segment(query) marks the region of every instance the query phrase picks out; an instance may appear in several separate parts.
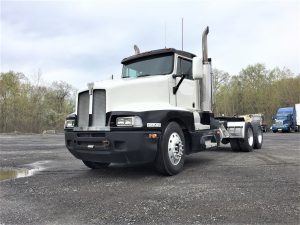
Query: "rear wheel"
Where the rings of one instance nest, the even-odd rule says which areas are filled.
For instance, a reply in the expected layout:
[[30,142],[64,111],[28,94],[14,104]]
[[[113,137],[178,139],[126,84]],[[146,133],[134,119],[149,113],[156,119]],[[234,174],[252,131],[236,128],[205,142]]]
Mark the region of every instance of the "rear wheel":
[[239,143],[239,140],[235,139],[231,139],[233,140],[230,140],[231,149],[235,152],[237,152],[241,151]]
[[263,141],[263,132],[260,127],[253,127],[254,135],[254,149],[261,149]]
[[167,125],[164,131],[160,140],[158,152],[155,162],[155,166],[158,171],[159,172],[165,175],[169,175],[169,176],[177,174],[183,169],[185,153],[185,140],[183,132],[180,126],[176,122],[172,122]]
[[245,127],[244,139],[231,139],[230,141],[231,147],[233,151],[240,151],[249,152],[253,151],[254,143],[254,134],[252,125],[249,123],[247,123],[246,122]]
[[100,169],[108,167],[110,163],[104,163],[96,162],[86,161],[82,160],[84,164],[88,167],[92,169]]
[[240,142],[241,150],[245,152],[249,152],[253,151],[254,143],[254,134],[252,125],[250,123],[246,123],[245,128],[245,134],[244,139]]

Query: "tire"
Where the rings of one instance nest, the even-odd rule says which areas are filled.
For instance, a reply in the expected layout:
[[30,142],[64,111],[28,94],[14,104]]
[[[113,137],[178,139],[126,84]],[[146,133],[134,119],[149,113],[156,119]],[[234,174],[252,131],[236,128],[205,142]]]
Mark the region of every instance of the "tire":
[[110,163],[104,163],[96,162],[86,161],[82,160],[84,164],[88,167],[92,169],[102,169],[108,167]]
[[245,127],[244,139],[231,139],[230,142],[232,150],[236,152],[238,151],[249,152],[253,151],[254,143],[254,134],[252,125],[249,123],[247,123],[246,122]]
[[277,130],[273,130],[272,129],[273,133],[277,133]]
[[245,152],[249,152],[253,151],[254,143],[254,134],[252,125],[250,123],[246,123],[245,128],[245,134],[244,138],[240,143],[241,150]]
[[235,152],[237,152],[241,151],[241,149],[239,143],[240,141],[236,139],[231,139],[233,140],[230,140],[231,149]]
[[155,161],[155,167],[158,172],[164,175],[172,176],[177,174],[182,171],[184,165],[185,151],[185,140],[183,132],[180,126],[175,122],[170,122],[164,130],[158,145],[158,152]]
[[227,144],[231,141],[228,139],[222,139],[221,143],[223,144]]
[[263,132],[260,127],[253,127],[254,143],[254,144],[253,148],[256,149],[261,149],[263,142]]

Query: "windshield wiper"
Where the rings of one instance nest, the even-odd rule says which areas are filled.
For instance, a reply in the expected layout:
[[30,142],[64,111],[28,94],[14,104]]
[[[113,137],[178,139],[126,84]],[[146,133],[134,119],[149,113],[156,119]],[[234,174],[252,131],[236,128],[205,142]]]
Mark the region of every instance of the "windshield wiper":
[[138,78],[141,77],[152,76],[152,74],[144,74],[137,76]]

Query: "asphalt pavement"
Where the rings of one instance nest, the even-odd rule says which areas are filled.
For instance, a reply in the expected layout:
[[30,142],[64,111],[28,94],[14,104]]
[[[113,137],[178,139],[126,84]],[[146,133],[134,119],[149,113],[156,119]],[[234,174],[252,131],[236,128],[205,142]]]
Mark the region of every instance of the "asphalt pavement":
[[5,169],[27,169],[27,177],[23,174],[21,178],[9,179],[0,181],[0,224],[36,224],[40,225],[65,224],[193,224],[300,224],[300,133],[267,133],[264,137],[263,148],[250,153],[232,152],[229,146],[221,148],[210,150],[187,156],[184,169],[180,174],[171,177],[161,176],[149,165],[112,165],[105,169],[99,170],[91,170],[84,166],[82,162],[74,158],[64,146],[64,135],[0,135],[0,168]]

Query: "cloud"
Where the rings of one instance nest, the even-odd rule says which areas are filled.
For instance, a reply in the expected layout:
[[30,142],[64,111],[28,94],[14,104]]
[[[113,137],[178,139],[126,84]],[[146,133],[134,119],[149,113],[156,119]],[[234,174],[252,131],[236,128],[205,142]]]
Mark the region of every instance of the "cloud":
[[201,54],[201,37],[202,31],[206,25],[210,25],[209,44],[209,54],[213,59],[213,66],[233,74],[237,73],[245,66],[259,62],[265,63],[270,69],[276,66],[289,68],[295,73],[300,73],[299,53],[300,49],[299,42],[300,38],[299,11],[299,1],[225,1],[195,1],[191,0],[155,1],[70,1],[11,1],[1,0],[1,71],[13,70],[23,72],[28,75],[41,68],[45,80],[64,80],[77,87],[84,86],[88,81],[105,79],[112,74],[121,74],[121,68],[120,61],[133,53],[133,45],[137,44],[142,51],[146,51],[165,47],[165,23],[166,25],[166,39],[167,47],[181,48],[181,18],[184,17],[184,49],[197,54]]

